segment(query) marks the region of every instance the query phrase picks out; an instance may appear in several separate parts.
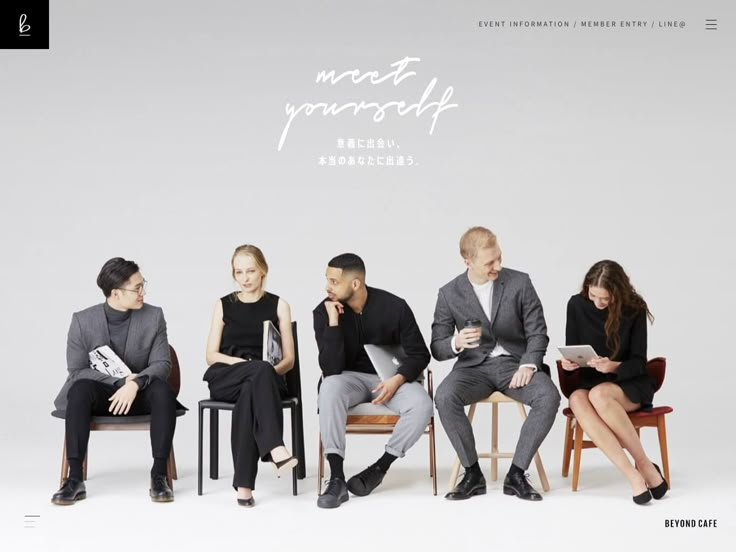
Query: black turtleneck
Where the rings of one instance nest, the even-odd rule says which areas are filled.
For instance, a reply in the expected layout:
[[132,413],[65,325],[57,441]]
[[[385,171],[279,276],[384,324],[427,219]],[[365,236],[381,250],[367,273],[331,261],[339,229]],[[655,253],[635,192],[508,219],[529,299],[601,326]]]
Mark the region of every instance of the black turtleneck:
[[[103,307],[107,321],[110,338],[110,346],[119,358],[124,361],[124,354],[129,330],[131,314],[132,310],[120,311],[113,308],[105,301]],[[134,380],[138,385],[141,390],[148,384],[148,376],[141,376]],[[115,385],[120,388],[125,382],[125,378],[120,378]]]
[[110,337],[110,345],[114,352],[123,360],[130,322],[131,310],[119,311],[113,308],[106,302],[103,306],[108,325]]

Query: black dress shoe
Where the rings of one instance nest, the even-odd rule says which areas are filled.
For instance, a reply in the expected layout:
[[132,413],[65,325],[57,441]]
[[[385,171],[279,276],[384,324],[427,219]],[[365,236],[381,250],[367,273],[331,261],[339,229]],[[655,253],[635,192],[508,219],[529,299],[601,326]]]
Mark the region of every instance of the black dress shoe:
[[174,496],[173,492],[169,486],[165,475],[154,475],[151,477],[149,494],[153,502],[171,502],[174,500]]
[[244,499],[238,498],[237,497],[237,501],[238,505],[245,507],[254,507],[255,505],[255,501],[253,497],[252,497]]
[[281,472],[290,469],[294,468],[298,463],[298,458],[293,455],[283,460],[278,462],[273,461],[271,462],[279,478],[281,476]]
[[326,489],[319,497],[317,503],[318,507],[330,509],[339,507],[343,503],[349,500],[349,496],[346,484],[344,479],[333,477],[328,482]]
[[652,497],[652,494],[648,488],[646,491],[638,495],[632,496],[633,502],[639,505],[643,505],[651,501]]
[[517,472],[507,474],[504,480],[503,489],[504,494],[509,495],[515,495],[524,500],[541,501],[542,497],[528,482],[526,474]]
[[365,496],[371,493],[382,481],[386,473],[375,464],[373,464],[352,477],[347,482],[347,487],[349,491],[358,496]]
[[450,492],[445,495],[445,498],[449,500],[465,500],[471,498],[472,496],[486,494],[486,482],[482,473],[479,469],[478,471],[466,471],[460,483]]
[[659,466],[656,464],[652,464],[662,478],[663,482],[655,487],[652,487],[649,489],[653,498],[658,500],[664,497],[669,488],[668,484],[661,472]]
[[51,502],[58,505],[69,505],[73,504],[77,501],[82,500],[86,498],[86,488],[83,481],[71,478],[67,478],[63,483],[60,489],[52,497]]

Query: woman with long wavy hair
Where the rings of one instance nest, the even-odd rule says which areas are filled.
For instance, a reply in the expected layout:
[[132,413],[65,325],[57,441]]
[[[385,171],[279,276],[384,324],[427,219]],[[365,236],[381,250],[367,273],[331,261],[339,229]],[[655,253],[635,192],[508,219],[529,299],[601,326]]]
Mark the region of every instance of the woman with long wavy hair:
[[[561,359],[562,368],[569,372],[578,371],[578,388],[569,396],[569,404],[578,422],[595,444],[629,480],[635,504],[645,504],[653,498],[661,499],[669,488],[657,465],[652,463],[646,454],[628,413],[640,409],[651,408],[655,384],[646,371],[647,353],[647,320],[653,323],[653,317],[645,301],[632,285],[628,276],[619,264],[610,260],[603,260],[594,264],[585,275],[581,292],[571,297],[567,306],[566,345],[591,345],[599,356],[583,367],[567,359]],[[624,450],[629,452],[636,464],[631,463]]]

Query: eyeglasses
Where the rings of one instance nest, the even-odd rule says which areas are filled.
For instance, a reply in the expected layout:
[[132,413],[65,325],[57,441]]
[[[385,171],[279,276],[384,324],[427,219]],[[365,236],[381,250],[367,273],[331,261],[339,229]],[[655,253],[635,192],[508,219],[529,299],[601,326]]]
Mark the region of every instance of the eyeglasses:
[[139,295],[143,295],[146,291],[146,288],[148,283],[145,279],[142,283],[132,289],[120,288],[119,289],[123,291],[126,291],[133,292]]

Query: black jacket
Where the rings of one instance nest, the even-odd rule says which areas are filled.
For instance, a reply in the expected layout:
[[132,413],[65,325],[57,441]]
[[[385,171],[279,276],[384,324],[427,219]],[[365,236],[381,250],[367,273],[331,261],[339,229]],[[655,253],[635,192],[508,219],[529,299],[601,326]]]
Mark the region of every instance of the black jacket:
[[355,313],[348,305],[344,305],[344,313],[340,316],[338,326],[330,327],[324,300],[313,310],[315,336],[318,346],[320,367],[325,377],[348,371],[376,373],[363,347],[364,344],[385,345],[401,345],[407,357],[398,370],[409,382],[416,380],[429,363],[431,357],[410,307],[403,299],[381,289],[367,287],[368,297],[362,313]]

